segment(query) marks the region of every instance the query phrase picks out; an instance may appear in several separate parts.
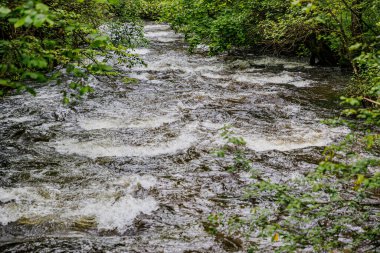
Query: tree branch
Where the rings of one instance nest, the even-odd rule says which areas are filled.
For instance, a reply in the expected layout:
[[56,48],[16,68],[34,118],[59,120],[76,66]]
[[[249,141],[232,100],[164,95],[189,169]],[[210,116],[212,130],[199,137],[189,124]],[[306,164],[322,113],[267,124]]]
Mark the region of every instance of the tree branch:
[[374,104],[379,105],[380,105],[380,102],[375,101],[371,99],[364,97],[363,99]]

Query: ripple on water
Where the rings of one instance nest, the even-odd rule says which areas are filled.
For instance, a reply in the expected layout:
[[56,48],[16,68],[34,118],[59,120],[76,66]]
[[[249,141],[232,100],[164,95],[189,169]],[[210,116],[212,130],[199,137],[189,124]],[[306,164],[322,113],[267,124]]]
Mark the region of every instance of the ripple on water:
[[291,124],[287,129],[285,128],[278,131],[275,134],[267,136],[268,135],[256,135],[244,136],[247,143],[247,147],[252,150],[260,152],[265,151],[273,150],[284,151],[288,151],[292,150],[305,148],[310,147],[319,147],[326,146],[333,142],[337,138],[343,135],[343,133],[348,133],[348,129],[344,128],[330,128],[324,125],[314,125],[310,126],[302,125],[295,125]]
[[150,53],[151,51],[150,49],[144,48],[134,48],[136,49],[132,49],[128,50],[128,53],[136,54],[141,55],[145,55]]
[[171,30],[170,26],[169,25],[161,24],[149,24],[151,25],[146,25],[144,26],[144,30],[145,32],[154,31]]
[[205,72],[207,73],[202,73],[202,76],[207,78],[214,79],[229,79],[229,76],[227,75],[222,75],[215,73],[209,72]]
[[285,72],[283,72],[279,74],[257,73],[241,73],[237,75],[234,76],[233,79],[238,82],[247,83],[258,84],[262,85],[269,84],[289,84],[293,85],[297,87],[306,87],[310,86],[313,82],[312,80],[307,80],[293,73]]
[[164,43],[173,42],[177,41],[182,40],[183,36],[179,34],[177,34],[173,31],[156,31],[152,32],[147,32],[145,35],[145,37],[153,41],[164,42]]
[[197,139],[195,132],[195,124],[190,124],[182,130],[178,136],[165,142],[159,142],[154,144],[150,144],[142,146],[135,146],[117,143],[113,140],[107,139],[88,141],[83,142],[76,139],[65,139],[55,143],[55,148],[59,153],[66,154],[76,154],[92,158],[103,157],[152,157],[161,155],[172,154],[189,149],[196,141]]
[[[345,129],[331,129],[315,121],[315,110],[328,111],[303,98],[308,89],[296,89],[290,85],[301,87],[315,86],[323,88],[319,80],[328,78],[318,72],[294,72],[290,69],[307,68],[301,63],[270,59],[254,61],[241,67],[231,68],[227,58],[190,55],[180,48],[182,37],[170,30],[169,25],[145,25],[147,36],[152,42],[148,50],[140,48],[129,51],[140,55],[149,66],[138,65],[131,68],[118,62],[116,58],[108,61],[140,81],[134,84],[130,93],[120,93],[119,80],[114,94],[108,81],[89,79],[97,92],[91,94],[85,102],[65,108],[61,103],[61,87],[49,86],[38,90],[39,96],[33,99],[23,95],[8,98],[9,103],[2,103],[1,108],[4,113],[0,120],[5,127],[12,126],[9,130],[27,129],[24,137],[0,140],[1,147],[12,148],[0,151],[0,160],[4,157],[8,160],[0,171],[4,178],[0,187],[0,226],[6,238],[16,234],[26,243],[19,243],[30,249],[30,236],[37,237],[38,251],[65,251],[65,247],[70,244],[75,251],[78,240],[57,242],[53,247],[50,242],[51,235],[59,234],[65,237],[75,233],[89,238],[88,251],[100,251],[104,245],[111,251],[126,252],[135,247],[141,251],[155,252],[159,251],[172,252],[186,251],[221,252],[217,242],[203,231],[202,220],[212,211],[223,211],[242,214],[245,209],[237,202],[242,188],[249,180],[249,173],[231,176],[207,154],[207,150],[215,150],[226,142],[220,135],[220,128],[229,123],[237,127],[235,133],[247,140],[247,148],[260,152],[272,150],[286,151],[310,147],[327,145],[345,133]],[[276,161],[260,165],[271,178],[284,179],[277,171],[277,164],[293,159],[285,153],[286,159],[277,152],[270,152],[267,157]],[[119,173],[122,159],[115,157],[133,157],[131,165],[149,169],[150,176],[129,175],[126,169]],[[130,229],[136,232],[136,236],[118,236],[104,237],[94,233],[98,230],[108,230],[122,233]],[[153,214],[146,218],[151,226],[149,230],[139,231],[139,225],[133,223],[139,214]],[[234,195],[221,206],[209,198]],[[191,147],[201,156],[190,161],[181,154],[189,150],[188,155],[192,157]],[[307,160],[299,162],[297,157],[298,170],[302,171],[309,166]],[[115,239],[128,245],[122,251],[120,246],[109,242]],[[37,141],[45,133],[52,136],[49,142]],[[300,153],[315,154],[315,150],[307,149],[293,152]],[[295,180],[302,180],[302,175],[285,173]],[[93,158],[107,157],[93,161],[76,155]],[[329,92],[324,92],[320,97],[328,99]],[[103,240],[97,245],[92,245],[92,240]],[[89,233],[78,232],[78,225]],[[21,107],[20,113],[14,114],[16,107]],[[262,65],[272,66],[276,68],[263,69]],[[150,170],[158,166],[166,170]],[[209,48],[197,48],[202,52]],[[16,116],[29,115],[23,119]],[[41,240],[47,243],[41,246]]]
[[174,115],[163,115],[161,116],[154,116],[147,118],[139,119],[135,120],[119,118],[100,117],[94,118],[80,118],[78,121],[79,126],[83,129],[87,130],[106,129],[132,128],[140,129],[149,128],[155,128],[160,127],[166,124],[172,123],[178,120]]
[[84,218],[89,218],[93,219],[97,229],[104,230],[116,230],[121,233],[127,228],[140,213],[150,214],[159,207],[157,202],[153,197],[137,198],[133,197],[133,192],[137,191],[141,187],[148,190],[156,184],[156,179],[151,176],[138,176],[123,176],[118,178],[108,179],[104,181],[100,179],[98,181],[94,180],[92,184],[86,187],[76,189],[72,187],[63,188],[50,185],[35,187],[7,188],[0,188],[0,224],[5,225],[11,222],[16,222],[21,219],[26,220],[34,224],[42,223],[51,221],[72,226],[75,222]]

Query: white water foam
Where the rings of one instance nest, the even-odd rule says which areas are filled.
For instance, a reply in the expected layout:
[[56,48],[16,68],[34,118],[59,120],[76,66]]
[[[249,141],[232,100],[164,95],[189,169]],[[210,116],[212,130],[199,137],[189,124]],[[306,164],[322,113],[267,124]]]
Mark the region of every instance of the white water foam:
[[244,136],[245,141],[246,140],[248,148],[259,152],[273,150],[284,151],[288,151],[292,150],[305,148],[310,147],[317,147],[326,146],[333,142],[335,138],[349,131],[345,128],[330,128],[326,126],[322,125],[313,126],[313,128],[305,126],[296,126],[292,125],[289,129],[284,129],[277,132],[275,136],[270,137],[261,135]]
[[145,37],[151,40],[167,43],[168,42],[172,42],[180,40],[184,37],[183,36],[179,34],[177,34],[173,31],[157,31],[153,32],[147,32],[145,33]]
[[279,65],[285,66],[283,67],[291,69],[293,68],[304,67],[309,66],[307,62],[295,61],[291,61],[288,59],[284,59],[272,57],[266,57],[264,58],[257,58],[249,61],[253,64],[256,65],[274,66]]
[[141,55],[145,55],[150,53],[151,51],[150,49],[144,48],[137,48],[133,49],[129,49],[127,52],[129,53]]
[[173,154],[177,152],[189,149],[197,140],[196,136],[194,132],[195,124],[190,124],[182,130],[180,134],[175,138],[166,142],[160,142],[156,144],[150,144],[143,146],[134,146],[126,144],[115,143],[115,141],[108,139],[89,141],[82,142],[76,139],[66,139],[55,143],[55,148],[57,152],[64,154],[76,154],[92,158],[103,157],[126,157],[130,156],[145,157],[151,157],[168,154]]
[[128,76],[131,78],[134,78],[141,81],[147,81],[152,79],[152,75],[150,73],[142,72],[140,73],[132,73]]
[[263,85],[272,83],[277,84],[289,84],[293,85],[297,87],[306,87],[310,86],[313,82],[312,80],[307,80],[302,78],[302,77],[291,74],[287,72],[283,72],[280,74],[272,74],[256,73],[258,74],[252,73],[240,73],[236,75],[233,76],[233,79],[238,82],[257,84]]
[[178,117],[170,116],[155,116],[157,117],[152,117],[148,119],[139,119],[134,121],[130,123],[128,127],[133,128],[143,129],[144,128],[155,128],[163,126],[165,124],[169,124],[174,122],[178,120]]
[[176,71],[181,70],[179,71],[187,72],[186,69],[189,69],[189,63],[185,60],[181,59],[183,58],[176,55],[177,56],[169,56],[165,55],[162,59],[158,59],[155,61],[149,64],[147,67],[143,66],[137,66],[133,68],[133,70],[142,71],[157,71],[161,72],[172,71]]
[[158,31],[167,30],[171,30],[170,26],[169,25],[161,24],[155,24],[151,25],[145,25],[144,27],[144,31],[148,32],[149,31]]
[[32,121],[36,118],[29,116],[25,116],[21,117],[17,117],[19,118],[13,117],[8,117],[7,120],[14,122],[21,123],[29,121]]
[[99,117],[95,118],[80,118],[78,121],[79,126],[83,129],[87,130],[106,129],[134,128],[138,129],[151,128],[157,128],[163,126],[164,124],[168,124],[174,122],[179,119],[173,115],[163,115],[161,116],[153,116],[148,118],[142,119],[113,118],[106,117],[102,118]]
[[96,219],[98,229],[110,230],[117,229],[121,233],[125,230],[128,225],[131,225],[135,217],[137,217],[141,213],[150,214],[152,211],[157,209],[157,204],[153,197],[148,197],[144,199],[137,199],[129,195],[127,195],[114,202],[109,201],[108,196],[106,196],[102,199],[93,199],[87,200],[81,204],[82,206],[75,214],[79,216],[90,217],[95,217]]
[[151,176],[135,176],[123,176],[112,180],[108,179],[104,182],[98,182],[96,181],[86,188],[79,188],[80,193],[76,193],[72,188],[55,188],[51,185],[36,187],[10,188],[0,188],[0,223],[6,225],[11,222],[15,222],[21,218],[27,219],[31,222],[42,222],[53,221],[65,224],[70,224],[82,218],[90,217],[95,219],[97,229],[116,230],[121,233],[126,229],[140,213],[150,214],[159,207],[155,199],[149,196],[145,198],[136,198],[132,196],[132,193],[142,187],[148,190],[156,184],[156,179]]

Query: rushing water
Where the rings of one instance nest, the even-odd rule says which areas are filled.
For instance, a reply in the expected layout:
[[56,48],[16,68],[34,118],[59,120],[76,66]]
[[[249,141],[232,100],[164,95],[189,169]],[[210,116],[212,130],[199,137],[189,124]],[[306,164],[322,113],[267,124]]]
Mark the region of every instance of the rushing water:
[[206,57],[201,46],[197,54],[189,55],[182,37],[165,25],[149,24],[145,28],[146,36],[151,42],[148,47],[134,50],[149,64],[132,68],[130,76],[139,80],[137,84],[94,82],[95,92],[79,104],[67,107],[61,104],[59,89],[55,86],[39,88],[37,98],[26,94],[6,98],[0,102],[0,252],[222,252],[237,251],[206,233],[202,223],[211,212],[240,213],[249,212],[250,204],[241,199],[243,187],[251,180],[246,172],[231,174],[225,171],[222,161],[216,159],[210,152],[221,145],[220,128],[227,124],[233,125],[236,133],[245,138],[255,167],[275,180],[302,175],[318,163],[322,147],[336,140],[347,130],[330,128],[320,123],[322,116],[333,116],[337,91],[348,79],[336,69],[311,68],[302,62],[265,57],[239,56]]

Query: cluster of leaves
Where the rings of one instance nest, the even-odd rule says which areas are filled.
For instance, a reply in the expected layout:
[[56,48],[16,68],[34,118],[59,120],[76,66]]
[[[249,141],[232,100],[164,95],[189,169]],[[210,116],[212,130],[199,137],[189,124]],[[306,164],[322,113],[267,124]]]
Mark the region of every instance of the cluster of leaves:
[[[358,69],[353,81],[348,87],[347,94],[351,96],[356,96],[361,101],[365,101],[370,103],[375,104],[380,94],[380,36],[378,36],[372,43],[368,44],[359,42],[350,47],[350,50],[354,52],[359,55],[354,59],[354,63]],[[380,22],[376,25],[380,28]]]
[[268,180],[263,180],[251,186],[248,193],[248,197],[259,197],[263,200],[272,201],[276,204],[269,209],[259,209],[252,215],[251,228],[259,230],[261,236],[272,236],[277,234],[283,243],[277,250],[281,251],[285,250],[293,252],[299,249],[311,248],[316,252],[343,250],[347,252],[356,252],[360,250],[373,250],[378,247],[378,239],[380,235],[378,211],[379,204],[378,191],[380,184],[380,175],[379,171],[380,159],[369,154],[363,156],[357,153],[359,145],[371,146],[375,141],[378,146],[378,135],[371,138],[349,134],[341,145],[334,145],[326,149],[326,160],[320,163],[316,171],[297,181],[290,180],[282,183],[273,183]]
[[225,158],[228,156],[232,156],[232,163],[227,166],[227,171],[232,172],[243,170],[249,171],[251,168],[251,162],[245,155],[244,148],[245,150],[246,142],[242,137],[236,136],[236,133],[232,130],[232,126],[226,125],[220,130],[222,131],[221,136],[225,140],[226,144],[220,149],[215,151],[215,155],[220,158]]
[[140,14],[140,17],[144,19],[153,20],[158,20],[160,16],[161,10],[161,5],[162,1],[160,0],[142,0],[142,6]]
[[[369,44],[373,43],[380,32],[379,28],[376,24],[380,19],[380,5],[378,1],[368,0],[335,0],[331,1],[319,0],[294,0],[292,3],[293,9],[300,10],[305,18],[304,22],[312,31],[314,38],[314,42],[310,40],[310,36],[304,40],[306,44],[314,43],[318,43],[314,53],[318,55],[322,50],[333,53],[336,57],[341,66],[346,66],[351,64],[356,72],[358,72],[357,66],[352,64],[360,51],[350,50],[353,44],[357,46],[361,43],[365,44]],[[309,44],[308,48],[312,48]]]
[[170,22],[175,29],[185,34],[186,38],[190,45],[190,50],[192,50],[201,43],[210,46],[210,52],[213,54],[231,50],[236,47],[244,47],[250,45],[254,46],[255,42],[260,40],[262,32],[259,28],[259,24],[262,20],[275,18],[276,14],[272,15],[272,11],[281,12],[287,5],[286,1],[263,1],[251,0],[235,1],[223,0],[219,1],[199,0],[168,0],[163,2],[161,16],[162,20]]
[[[88,80],[91,75],[95,76],[104,75],[110,76],[118,74],[116,70],[108,63],[109,59],[113,58],[130,66],[140,62],[136,55],[127,53],[126,49],[134,45],[142,35],[142,30],[135,21],[139,18],[134,12],[135,5],[129,4],[135,1],[123,0],[0,0],[0,96],[15,91],[26,90],[35,95],[34,88],[51,80],[57,80],[60,84],[64,77],[72,81],[66,81],[63,88],[64,96],[64,102],[68,102],[71,96],[80,96],[92,90]],[[130,22],[127,26],[124,22]]]
[[309,55],[313,58],[313,62],[325,65],[349,65],[356,56],[348,47],[359,41],[370,43],[379,32],[376,23],[380,16],[380,5],[378,1],[372,0],[335,0],[331,1],[319,0],[288,0],[284,1],[274,0],[241,0],[237,1],[223,0],[218,1],[200,0],[166,0],[161,3],[161,19],[168,22],[177,30],[185,34],[191,51],[199,44],[207,44],[210,48],[210,53],[213,54],[238,48],[247,48],[263,52]]
[[[374,114],[369,118],[364,116],[367,112],[357,114],[360,121],[359,128],[357,120],[355,125],[345,119],[340,122],[355,127],[354,131],[345,138],[341,143],[327,147],[324,152],[325,160],[320,163],[316,170],[297,178],[290,178],[286,176],[279,182],[273,182],[253,169],[252,176],[255,182],[248,186],[244,198],[253,204],[251,216],[241,217],[237,214],[228,217],[220,213],[210,215],[208,219],[209,223],[207,230],[214,235],[222,234],[231,237],[239,237],[249,245],[251,253],[257,250],[257,245],[249,242],[249,238],[256,237],[271,238],[273,242],[278,242],[272,246],[276,252],[295,252],[301,249],[311,250],[315,252],[329,252],[342,251],[346,252],[373,251],[379,247],[378,240],[380,236],[379,218],[380,161],[378,154],[380,146],[380,135],[376,131],[380,124],[380,114]],[[248,170],[253,167],[245,155],[244,142],[242,138],[234,136],[227,126],[223,131],[223,137],[226,141],[226,146],[216,154],[222,157],[226,156],[226,150],[236,158],[234,165],[230,166],[235,171],[241,169]],[[357,103],[350,99],[344,99],[343,103]],[[364,129],[368,130],[366,132],[358,131]]]

